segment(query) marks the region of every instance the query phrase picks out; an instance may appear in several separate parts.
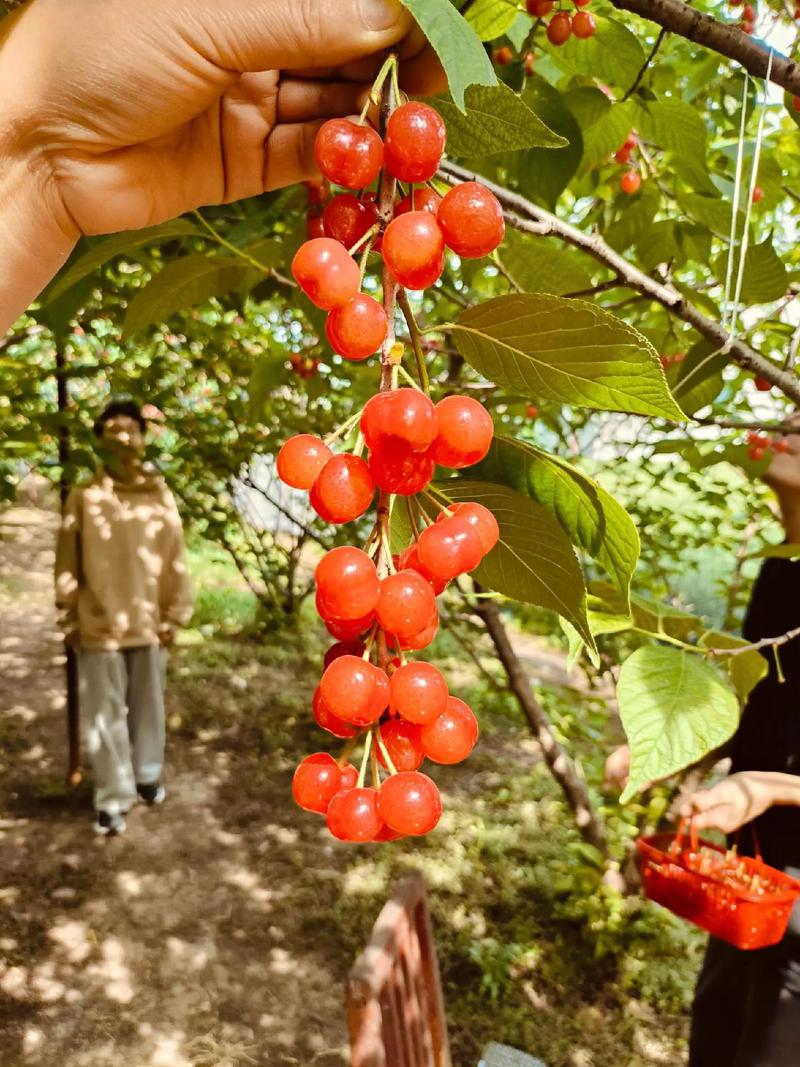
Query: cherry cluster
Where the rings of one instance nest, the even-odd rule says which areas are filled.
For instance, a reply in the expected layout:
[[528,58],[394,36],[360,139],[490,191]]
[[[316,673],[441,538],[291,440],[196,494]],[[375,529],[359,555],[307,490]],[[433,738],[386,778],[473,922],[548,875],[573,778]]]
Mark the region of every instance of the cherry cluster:
[[755,7],[750,3],[745,3],[744,0],[729,0],[730,7],[742,7],[741,20],[738,27],[745,33],[749,35],[753,33],[757,16]]
[[[437,666],[408,657],[433,642],[439,621],[436,598],[452,580],[473,570],[499,541],[498,523],[490,511],[476,502],[447,505],[429,485],[437,466],[457,471],[485,458],[493,437],[492,417],[478,401],[465,395],[448,395],[436,403],[402,368],[402,345],[394,342],[384,304],[361,290],[369,254],[382,256],[384,284],[418,291],[434,284],[442,274],[447,249],[463,258],[481,257],[496,249],[504,234],[503,211],[493,194],[474,181],[461,184],[441,196],[428,183],[438,168],[445,142],[445,126],[439,114],[426,104],[407,101],[390,113],[383,138],[364,121],[332,119],[321,126],[315,145],[317,164],[326,182],[342,189],[330,195],[328,185],[314,186],[307,225],[309,237],[295,255],[291,270],[301,289],[316,306],[328,312],[326,334],[332,348],[344,358],[359,361],[382,350],[382,389],[325,440],[308,433],[287,439],[277,455],[277,474],[286,485],[309,492],[309,504],[324,521],[341,525],[365,515],[378,491],[376,523],[364,547],[340,546],[326,553],[316,568],[316,608],[335,644],[328,650],[312,710],[319,727],[346,743],[339,759],[321,751],[302,760],[295,773],[292,792],[301,808],[324,815],[333,837],[352,842],[382,841],[430,832],[443,812],[438,787],[420,768],[425,759],[441,764],[455,764],[468,756],[478,739],[478,723],[470,707],[453,695]],[[415,538],[406,549],[393,554],[390,548],[390,516],[403,497]],[[387,208],[384,192],[397,182],[406,184]],[[352,750],[364,741],[360,770],[348,762]],[[336,440],[346,441],[358,431],[353,449],[331,449]],[[400,372],[413,384],[399,388]],[[369,189],[382,176],[379,194]]]
[[547,24],[547,37],[552,45],[561,46],[573,35],[579,39],[588,39],[596,33],[596,24],[592,14],[582,9],[588,6],[591,0],[574,0],[574,5],[578,10],[572,14],[560,7],[554,14],[550,15],[555,5],[555,0],[527,0],[526,7],[529,14],[535,18],[542,19],[551,16]]
[[641,184],[640,172],[630,165],[632,155],[638,143],[636,136],[632,131],[614,155],[614,161],[622,166],[629,167],[620,179],[620,188],[626,195],[632,195],[637,192]]
[[746,438],[748,446],[748,457],[755,462],[761,461],[772,450],[777,454],[789,452],[789,442],[783,437],[771,437],[766,433],[758,431],[747,431]]

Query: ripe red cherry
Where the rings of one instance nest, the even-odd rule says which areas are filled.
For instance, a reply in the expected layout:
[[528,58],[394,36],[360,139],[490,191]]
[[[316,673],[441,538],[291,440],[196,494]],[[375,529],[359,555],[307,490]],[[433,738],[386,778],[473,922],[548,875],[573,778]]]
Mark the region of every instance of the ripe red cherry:
[[331,635],[339,641],[346,642],[353,642],[363,634],[371,627],[375,620],[374,611],[357,620],[343,620],[325,616],[325,604],[318,604],[318,611],[325,624],[326,628]]
[[331,617],[349,620],[358,619],[372,612],[377,604],[380,588],[380,583],[375,565],[368,555],[361,549],[350,546],[340,546],[327,552],[317,566],[315,576],[318,591]]
[[527,0],[526,8],[529,14],[535,18],[541,18],[547,16],[551,11],[554,5],[554,0]]
[[338,641],[327,649],[324,657],[323,664],[325,668],[336,659],[344,655],[352,655],[360,657],[364,651],[364,647],[362,643],[358,641]]
[[388,707],[390,699],[390,684],[389,679],[385,672],[376,665],[370,664],[372,668],[376,686],[371,708],[373,715],[372,721],[376,721]]
[[779,454],[784,454],[789,453],[790,449],[789,442],[784,438],[778,438],[773,441],[772,446],[775,452]]
[[444,150],[446,131],[444,122],[438,113],[426,103],[408,102],[397,108],[390,117],[387,124],[384,146],[385,165],[398,180],[413,183],[425,182],[435,174]]
[[342,656],[333,661],[323,673],[319,687],[319,699],[333,715],[347,723],[364,726],[378,719],[384,708],[375,712],[375,706],[379,697],[378,679],[374,665],[358,657],[352,656]]
[[317,133],[315,144],[315,154],[317,165],[327,179],[337,185],[359,189],[375,180],[383,163],[383,144],[377,132],[368,125],[360,125],[349,120],[339,118],[326,121]]
[[310,489],[323,467],[332,456],[331,451],[320,438],[310,434],[300,434],[292,437],[286,441],[279,451],[276,462],[277,473],[282,482],[294,488],[306,490]]
[[400,638],[417,634],[429,625],[432,615],[436,614],[435,597],[429,584],[416,571],[404,570],[383,579],[378,603],[375,610],[380,626],[389,633]]
[[332,835],[340,840],[354,842],[365,842],[373,840],[382,828],[383,820],[378,811],[378,792],[371,788],[354,788],[336,793],[330,801],[327,812],[327,826]]
[[756,17],[756,12],[754,7],[750,4],[745,4],[742,10],[742,20],[750,22],[754,22]]
[[416,542],[401,553],[396,564],[398,569],[410,569],[415,571],[421,575],[432,586],[435,596],[440,595],[449,583],[436,578],[428,573],[422,565],[419,559]]
[[[394,217],[413,211],[427,211],[436,218],[442,197],[427,186],[413,190],[412,194],[405,195],[397,204],[394,210]],[[413,207],[412,204],[412,196],[413,195]]]
[[557,12],[550,20],[547,26],[547,36],[549,41],[556,46],[561,46],[568,40],[572,32],[573,24],[571,16],[564,12]]
[[791,102],[793,107],[796,111],[800,111],[800,96],[793,95]]
[[502,207],[493,193],[476,182],[465,182],[450,189],[443,199],[439,209],[437,219],[443,233],[446,246],[463,258],[479,258],[488,254],[498,247],[504,237],[505,227]]
[[326,753],[317,753],[305,758],[298,766],[293,777],[292,790],[295,801],[303,809],[323,814],[327,811],[331,799],[340,790],[342,774],[333,757]]
[[428,453],[418,453],[411,450],[408,445],[393,438],[383,438],[370,454],[369,461],[369,468],[376,485],[385,492],[408,496],[416,494],[426,487],[433,477],[435,470],[435,463]]
[[641,182],[640,176],[638,172],[634,170],[629,170],[624,174],[620,180],[620,187],[623,192],[628,195],[632,195],[637,192],[640,186]]
[[405,213],[392,219],[384,232],[382,249],[385,262],[401,285],[412,290],[421,290],[433,285],[444,269],[444,238],[436,219],[427,211],[418,210]]
[[350,790],[356,787],[358,778],[358,770],[348,762],[341,769],[341,786],[340,791]]
[[371,503],[376,487],[365,460],[352,455],[340,454],[332,457],[321,470],[311,489],[310,504],[324,521],[339,524],[349,522],[363,514]]
[[391,695],[390,706],[407,722],[423,725],[433,722],[445,711],[449,694],[446,682],[440,671],[433,665],[422,661],[404,664],[394,672],[390,680]]
[[306,221],[306,235],[308,239],[320,238],[326,236],[321,213],[317,210],[307,212]]
[[319,728],[340,738],[355,737],[356,729],[351,723],[339,718],[324,701],[320,694],[319,685],[314,691],[314,699],[311,703],[311,711]]
[[764,195],[764,190],[759,186],[754,186],[752,194],[752,203],[759,203],[763,199]]
[[493,50],[492,55],[492,61],[498,65],[507,65],[513,60],[513,54],[509,46],[503,46]]
[[470,397],[454,395],[445,398],[436,405],[439,432],[432,448],[432,456],[436,463],[448,467],[458,469],[477,463],[486,456],[490,446],[494,430],[491,416],[479,402]]
[[417,554],[420,562],[426,571],[439,580],[449,580],[474,569],[483,557],[483,550],[479,534],[467,520],[456,516],[450,516],[426,528],[419,537],[417,544]]
[[532,51],[525,54],[523,63],[525,75],[528,77],[532,76],[535,72],[535,55]]
[[593,36],[596,31],[596,25],[594,17],[591,13],[584,11],[578,11],[572,18],[572,31],[576,38],[583,39],[587,39]]
[[539,410],[537,406],[533,404],[527,406],[525,414],[527,418],[532,419],[536,419],[539,414]]
[[[473,502],[464,502],[451,505],[449,510],[460,519],[466,521],[474,530],[481,544],[483,555],[485,555],[493,549],[499,540],[499,528],[496,518],[490,510],[481,504]],[[440,523],[446,519],[445,513],[441,513],[435,522]]]
[[755,376],[754,382],[756,389],[760,391],[770,391],[772,387],[772,383],[767,379],[761,376]]
[[293,258],[291,270],[301,289],[316,306],[329,311],[341,306],[355,296],[360,287],[360,272],[357,264],[340,243],[329,238],[323,237],[304,242]]
[[[380,727],[380,734],[395,769],[400,772],[417,770],[425,758],[420,741],[420,726],[403,720],[389,720]],[[378,759],[382,766],[388,767],[381,749],[378,745]]]
[[360,424],[361,431],[369,448],[375,449],[388,439],[400,441],[414,452],[425,452],[432,444],[438,433],[438,424],[435,406],[428,396],[414,388],[401,388],[376,394],[365,405]]
[[326,205],[322,215],[325,235],[339,242],[348,248],[356,244],[377,221],[378,217],[377,205],[374,201],[366,198],[360,199],[349,193],[335,195]]
[[627,165],[630,161],[632,150],[629,148],[624,146],[615,153],[614,158],[617,163],[621,165]]
[[765,457],[766,449],[759,446],[751,446],[748,450],[748,457],[752,460],[757,462],[762,460]]
[[434,639],[438,630],[438,613],[432,615],[427,624],[424,628],[415,634],[397,639],[398,646],[401,650],[408,651],[417,651],[428,647]]
[[347,359],[358,361],[366,359],[380,348],[386,336],[387,328],[387,318],[383,306],[368,294],[358,293],[346,303],[329,314],[326,324],[326,335],[333,350]]
[[452,696],[448,698],[446,710],[434,721],[421,729],[421,742],[424,753],[433,761],[440,764],[453,764],[461,762],[469,755],[478,740],[479,730],[477,719],[471,709],[461,700]]
[[436,785],[430,778],[418,771],[398,773],[384,781],[378,795],[378,811],[383,821],[400,834],[423,835],[434,829],[440,819],[442,811],[441,799]]
[[314,205],[318,205],[324,203],[330,194],[330,189],[328,183],[323,178],[309,179],[303,183],[306,189],[309,203]]

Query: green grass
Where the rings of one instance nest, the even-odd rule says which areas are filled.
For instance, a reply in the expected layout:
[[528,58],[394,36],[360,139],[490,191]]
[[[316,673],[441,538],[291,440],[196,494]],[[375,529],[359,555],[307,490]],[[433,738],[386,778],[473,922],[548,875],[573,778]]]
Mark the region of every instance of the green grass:
[[217,633],[233,634],[253,626],[258,618],[259,601],[247,586],[229,554],[212,543],[197,537],[191,537],[187,547],[187,559],[195,606],[191,625],[193,629],[200,630],[206,636]]

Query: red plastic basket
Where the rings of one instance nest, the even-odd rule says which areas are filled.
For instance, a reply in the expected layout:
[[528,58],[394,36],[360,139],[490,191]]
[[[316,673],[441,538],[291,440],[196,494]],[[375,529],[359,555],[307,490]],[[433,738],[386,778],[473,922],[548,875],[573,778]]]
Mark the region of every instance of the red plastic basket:
[[[800,895],[800,882],[763,862],[760,856],[746,858],[706,840],[698,840],[694,827],[687,836],[685,820],[680,823],[677,835],[662,833],[638,839],[637,846],[645,894],[650,899],[740,949],[756,949],[775,944],[783,938],[794,903]],[[729,861],[724,869],[714,861],[717,854]],[[754,880],[751,886],[740,884],[745,876]]]

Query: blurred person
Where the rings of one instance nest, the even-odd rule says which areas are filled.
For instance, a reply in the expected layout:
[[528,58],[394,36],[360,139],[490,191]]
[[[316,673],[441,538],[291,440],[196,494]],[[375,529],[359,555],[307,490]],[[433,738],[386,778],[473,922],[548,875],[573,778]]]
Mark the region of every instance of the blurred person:
[[137,404],[117,401],[108,405],[93,426],[106,461],[89,483],[71,490],[65,505],[56,550],[56,599],[66,643],[77,649],[81,707],[85,725],[86,744],[94,770],[94,829],[101,834],[121,834],[126,828],[125,815],[139,798],[149,805],[162,803],[166,794],[161,781],[165,742],[164,688],[167,651],[174,641],[176,627],[189,623],[192,607],[185,562],[183,529],[175,502],[163,479],[143,463],[147,424]]

